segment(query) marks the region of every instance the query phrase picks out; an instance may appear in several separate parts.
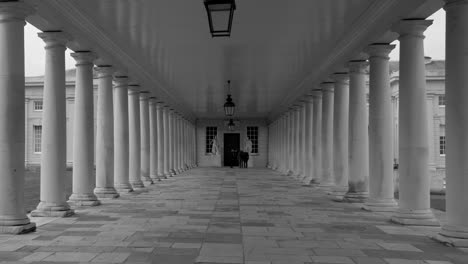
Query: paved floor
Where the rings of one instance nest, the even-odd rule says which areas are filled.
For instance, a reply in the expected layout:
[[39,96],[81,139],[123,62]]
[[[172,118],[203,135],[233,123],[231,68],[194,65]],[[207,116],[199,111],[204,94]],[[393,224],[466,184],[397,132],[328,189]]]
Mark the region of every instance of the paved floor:
[[195,169],[158,183],[142,193],[104,202],[102,206],[78,211],[76,216],[62,219],[45,218],[35,219],[39,225],[37,232],[18,236],[0,235],[0,263],[158,263],[171,264],[202,263],[293,264],[297,263],[412,264],[420,263],[435,264],[468,264],[468,254],[462,250],[444,246],[427,238],[426,233],[437,232],[437,228],[410,228],[392,224],[387,221],[388,216],[363,211],[353,204],[331,202],[324,193],[313,188],[304,186],[292,179],[267,170],[221,169]]

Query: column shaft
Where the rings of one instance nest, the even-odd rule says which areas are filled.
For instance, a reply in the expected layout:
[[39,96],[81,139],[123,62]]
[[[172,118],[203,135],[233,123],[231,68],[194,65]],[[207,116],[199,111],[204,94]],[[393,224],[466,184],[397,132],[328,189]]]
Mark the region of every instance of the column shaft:
[[170,169],[170,146],[169,125],[169,109],[166,105],[163,110],[163,114],[164,132],[164,175],[166,178],[171,176]]
[[304,151],[304,183],[309,184],[313,182],[313,169],[315,165],[313,158],[313,102],[313,98],[309,95],[306,99],[304,110]]
[[131,85],[128,90],[129,124],[129,181],[135,191],[136,190],[144,188],[144,185],[141,179],[141,155],[140,114],[140,101],[139,99],[140,95],[139,91],[140,87],[136,85]]
[[0,160],[0,233],[20,234],[34,231],[36,227],[25,214],[24,201],[24,185],[25,137],[25,109],[24,104],[25,96],[24,73],[24,33],[25,17],[34,10],[21,2],[2,2],[0,6],[0,54],[2,58],[0,64],[0,113],[0,144],[2,148]]
[[141,146],[140,150],[141,162],[141,179],[145,185],[149,185],[154,184],[150,176],[150,130],[149,107],[149,92],[143,90],[140,94],[140,124]]
[[333,122],[334,88],[334,82],[327,82],[322,84],[323,95],[322,108],[322,172],[320,186],[329,189],[334,186],[333,169]]
[[51,32],[38,34],[46,43],[46,58],[44,82],[43,99],[42,138],[41,144],[42,148],[41,163],[40,202],[36,210],[32,211],[32,216],[64,217],[73,215],[73,212],[66,201],[65,190],[66,162],[66,129],[65,78],[65,45],[68,39],[67,35],[62,32]]
[[349,118],[349,190],[345,197],[346,201],[362,203],[368,197],[369,171],[369,149],[368,120],[366,103],[366,69],[367,65],[366,61],[355,61],[349,63],[350,73],[350,79]]
[[322,168],[322,140],[321,142],[322,136],[322,91],[315,91],[313,95],[313,128],[312,135],[313,133],[312,152],[312,157],[313,163],[311,183],[319,184],[321,182]]
[[114,81],[114,187],[120,194],[132,192],[133,190],[129,182],[129,131],[128,108],[128,77],[122,75],[120,76],[115,76]]
[[99,81],[98,86],[97,115],[96,146],[96,187],[94,190],[95,195],[99,198],[116,198],[120,196],[114,188],[114,138],[113,131],[114,127],[113,122],[113,94],[112,79],[113,69],[109,66],[101,66],[97,68]]
[[158,153],[159,144],[158,139],[159,135],[158,134],[158,130],[157,123],[158,125],[157,112],[157,102],[155,97],[150,97],[149,108],[150,130],[150,176],[153,181],[160,181],[161,179],[158,173],[159,160]]
[[428,144],[425,71],[423,32],[433,22],[426,20],[404,20],[395,28],[400,34],[400,70],[399,134],[399,208],[392,221],[402,224],[421,225],[439,225],[430,208],[430,183],[428,165]]
[[164,158],[165,154],[164,143],[164,130],[163,109],[163,104],[159,101],[156,106],[156,125],[157,147],[157,178],[159,179],[167,177],[165,176],[164,169]]

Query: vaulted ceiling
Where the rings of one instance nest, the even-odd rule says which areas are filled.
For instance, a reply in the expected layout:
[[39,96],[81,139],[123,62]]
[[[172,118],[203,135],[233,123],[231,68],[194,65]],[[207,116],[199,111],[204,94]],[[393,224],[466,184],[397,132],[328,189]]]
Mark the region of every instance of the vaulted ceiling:
[[345,62],[358,56],[365,46],[374,42],[389,42],[398,37],[389,31],[393,23],[403,18],[425,18],[442,6],[443,0],[236,0],[237,8],[235,14],[231,38],[212,38],[209,32],[206,12],[202,0],[25,0],[38,6],[38,13],[27,20],[41,30],[63,30],[71,34],[74,39],[68,46],[74,50],[91,50],[99,53],[102,63],[115,65],[119,69],[127,71],[133,80],[162,100],[170,104],[190,118],[223,118],[223,105],[227,92],[226,81],[231,79],[233,98],[238,107],[237,117],[273,118],[302,95],[308,93],[331,73],[341,68]]

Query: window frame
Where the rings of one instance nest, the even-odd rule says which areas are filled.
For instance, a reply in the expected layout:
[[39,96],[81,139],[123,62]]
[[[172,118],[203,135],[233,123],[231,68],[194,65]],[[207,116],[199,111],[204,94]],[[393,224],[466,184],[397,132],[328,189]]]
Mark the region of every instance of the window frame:
[[439,95],[438,98],[438,106],[441,107],[445,107],[446,105],[446,97],[444,93],[443,95]]
[[209,155],[212,154],[212,140],[215,138],[213,137],[217,137],[218,133],[218,127],[216,126],[206,126],[205,131],[205,155]]
[[439,136],[439,155],[441,156],[445,156],[446,154],[446,137],[445,135],[443,136]]
[[[33,111],[40,112],[44,111],[43,110],[43,100],[33,100]],[[40,105],[40,108],[36,107]]]
[[257,126],[247,126],[246,128],[247,132],[246,134],[248,138],[252,141],[252,150],[251,155],[259,155],[259,127]]
[[[42,152],[42,125],[33,125],[33,153],[36,154],[41,154]],[[39,132],[40,134],[37,133]],[[37,151],[38,150],[40,151]]]

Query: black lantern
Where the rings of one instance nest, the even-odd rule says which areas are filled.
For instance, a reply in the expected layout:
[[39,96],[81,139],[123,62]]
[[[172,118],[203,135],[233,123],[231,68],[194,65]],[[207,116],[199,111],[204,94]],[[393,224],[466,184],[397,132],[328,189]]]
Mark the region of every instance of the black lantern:
[[234,123],[233,119],[230,119],[228,125],[228,129],[229,131],[233,131],[235,127],[235,123]]
[[229,37],[231,33],[232,24],[234,12],[236,8],[235,0],[205,0],[204,3],[207,12],[209,23],[210,31],[213,37]]
[[233,116],[235,111],[235,105],[232,100],[230,92],[230,81],[228,81],[228,92],[225,104],[224,105],[225,115],[231,117],[229,116]]

